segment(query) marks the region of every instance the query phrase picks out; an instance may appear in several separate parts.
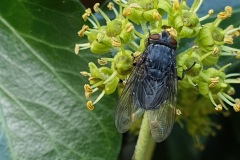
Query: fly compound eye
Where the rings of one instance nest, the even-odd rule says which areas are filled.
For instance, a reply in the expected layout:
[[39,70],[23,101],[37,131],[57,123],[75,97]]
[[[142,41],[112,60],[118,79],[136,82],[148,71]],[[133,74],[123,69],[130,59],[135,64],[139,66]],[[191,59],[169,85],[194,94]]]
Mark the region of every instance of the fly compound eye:
[[170,44],[174,46],[177,46],[177,42],[174,38],[170,38],[169,41]]
[[153,34],[149,36],[149,39],[155,41],[159,40],[160,39],[160,35],[158,34]]

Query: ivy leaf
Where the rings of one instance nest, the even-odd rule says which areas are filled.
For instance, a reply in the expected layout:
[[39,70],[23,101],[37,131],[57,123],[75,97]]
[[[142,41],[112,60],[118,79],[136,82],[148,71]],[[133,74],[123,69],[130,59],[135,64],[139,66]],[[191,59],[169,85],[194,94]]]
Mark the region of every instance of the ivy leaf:
[[79,71],[87,70],[87,62],[96,60],[97,59],[86,51],[79,56],[74,55],[74,49],[75,43],[79,43],[79,39],[76,34],[83,24],[81,16],[85,9],[77,0],[60,1],[56,0],[43,0],[39,1],[29,0],[1,0],[0,5],[0,84],[0,160],[6,160],[10,159],[19,160],[58,159],[77,160],[81,159],[86,160],[108,160],[116,159],[120,148],[120,143],[121,139],[114,126],[113,119],[115,104],[116,103],[112,97],[103,98],[94,111],[87,110],[83,87],[86,78],[79,75]]

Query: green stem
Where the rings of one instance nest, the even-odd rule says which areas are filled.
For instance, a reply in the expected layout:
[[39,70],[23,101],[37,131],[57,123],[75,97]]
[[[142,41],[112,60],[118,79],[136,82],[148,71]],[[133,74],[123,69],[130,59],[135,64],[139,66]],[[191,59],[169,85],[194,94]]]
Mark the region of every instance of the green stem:
[[148,144],[147,150],[146,151],[146,155],[145,156],[146,160],[152,160],[152,156],[155,148],[156,142],[151,138],[150,137]]
[[138,44],[136,42],[132,41],[126,45],[128,46],[128,47],[135,51],[137,51],[139,48]]
[[190,9],[190,12],[196,13],[201,5],[203,1],[204,0],[194,0],[194,1]]
[[139,135],[136,146],[135,147],[134,155],[133,156],[133,160],[151,160],[152,154],[154,150],[155,144],[155,143],[151,137],[149,125],[148,120],[147,114],[145,113],[142,121],[141,128],[139,134]]

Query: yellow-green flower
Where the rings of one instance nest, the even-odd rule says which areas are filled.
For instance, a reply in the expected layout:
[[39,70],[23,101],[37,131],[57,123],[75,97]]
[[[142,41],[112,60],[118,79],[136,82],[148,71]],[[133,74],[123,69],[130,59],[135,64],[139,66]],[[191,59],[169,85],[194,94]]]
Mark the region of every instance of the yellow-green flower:
[[[163,0],[159,1],[147,0],[140,1],[134,0],[125,1],[115,0],[114,3],[110,2],[107,7],[114,13],[115,18],[111,19],[99,7],[99,3],[95,4],[93,10],[97,13],[93,14],[90,8],[86,10],[82,17],[84,21],[89,21],[92,26],[83,25],[78,33],[81,38],[85,36],[89,39],[87,43],[79,44],[75,44],[75,53],[77,54],[84,49],[90,49],[92,53],[101,54],[112,52],[113,57],[103,57],[99,58],[98,63],[103,66],[99,67],[92,62],[89,63],[89,72],[80,72],[84,76],[88,76],[89,84],[84,85],[85,95],[87,100],[87,108],[92,111],[94,107],[105,94],[111,94],[118,88],[121,90],[130,73],[140,54],[144,51],[149,34],[154,33],[159,33],[163,28],[179,41],[183,38],[191,38],[190,42],[194,41],[193,45],[181,53],[177,54],[177,73],[180,78],[185,72],[185,78],[179,82],[178,93],[178,112],[177,121],[180,125],[184,123],[188,132],[194,137],[195,143],[199,145],[199,137],[206,136],[215,134],[213,128],[220,129],[219,125],[215,124],[209,117],[210,114],[228,110],[229,106],[236,112],[240,112],[240,102],[239,98],[234,99],[232,96],[234,93],[233,83],[240,84],[240,73],[225,73],[225,69],[232,64],[224,64],[220,67],[218,63],[220,56],[234,56],[240,60],[240,49],[229,46],[234,43],[234,39],[240,35],[240,27],[236,28],[232,25],[224,29],[218,25],[227,18],[231,17],[232,12],[232,8],[228,6],[221,12],[217,15],[216,19],[211,22],[203,23],[206,18],[210,17],[214,11],[210,9],[206,15],[202,17],[198,17],[197,12],[203,1],[194,0],[192,6],[188,6],[185,1],[171,0]],[[95,14],[101,15],[105,21],[103,25],[96,19]],[[96,92],[101,92],[95,100],[91,100],[91,95]]]

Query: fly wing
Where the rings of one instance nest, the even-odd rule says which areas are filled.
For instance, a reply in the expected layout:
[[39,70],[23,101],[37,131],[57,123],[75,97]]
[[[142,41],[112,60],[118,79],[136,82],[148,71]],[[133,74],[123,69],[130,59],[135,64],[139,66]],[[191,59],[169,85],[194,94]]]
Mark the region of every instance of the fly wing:
[[176,70],[174,64],[173,67],[173,72],[171,73],[166,77],[167,81],[166,86],[166,90],[164,91],[164,95],[165,93],[167,97],[166,100],[161,104],[160,102],[158,109],[147,110],[147,111],[151,133],[156,142],[160,142],[166,139],[171,132],[172,128],[174,124],[176,111],[177,82]]
[[139,101],[137,96],[142,92],[143,87],[141,86],[143,82],[139,82],[140,74],[141,76],[145,74],[145,71],[141,71],[143,68],[139,67],[139,65],[140,64],[142,64],[142,67],[144,67],[144,61],[146,57],[147,52],[142,52],[144,53],[140,56],[140,60],[137,62],[139,64],[136,66],[135,66],[127,81],[125,86],[120,97],[118,104],[116,108],[115,117],[115,123],[116,127],[120,133],[124,133],[125,132],[129,129],[136,119],[138,119],[144,113],[144,109],[140,107]]
[[168,97],[167,93],[165,92],[169,90],[168,85],[168,80],[164,77],[158,80],[153,80],[148,76],[145,78],[140,82],[139,83],[138,88],[138,92],[136,92],[137,96],[138,104],[139,102],[140,107],[146,109],[146,110],[150,110],[155,109],[160,107],[158,106],[164,103],[164,102]]

